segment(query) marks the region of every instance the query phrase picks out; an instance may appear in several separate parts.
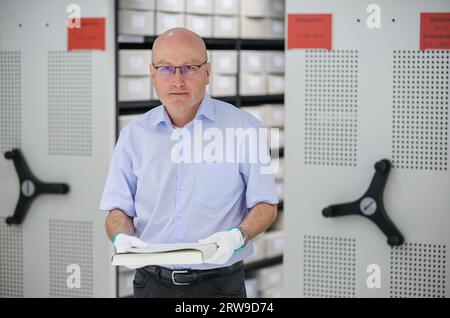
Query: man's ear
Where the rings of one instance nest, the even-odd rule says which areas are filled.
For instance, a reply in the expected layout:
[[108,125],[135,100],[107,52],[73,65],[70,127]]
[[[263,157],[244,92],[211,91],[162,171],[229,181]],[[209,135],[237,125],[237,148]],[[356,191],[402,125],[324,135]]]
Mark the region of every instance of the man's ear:
[[208,63],[204,66],[206,67],[207,80],[207,84],[209,84],[211,71],[211,65],[212,64]]
[[150,64],[149,67],[150,73],[152,80],[154,80],[155,74],[155,70],[152,64]]

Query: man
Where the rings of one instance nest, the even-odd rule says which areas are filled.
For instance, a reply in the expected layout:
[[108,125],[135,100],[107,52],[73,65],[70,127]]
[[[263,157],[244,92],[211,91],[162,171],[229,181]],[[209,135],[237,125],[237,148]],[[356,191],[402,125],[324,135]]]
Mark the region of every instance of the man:
[[273,174],[260,173],[264,164],[242,161],[229,163],[222,161],[213,163],[177,161],[173,155],[188,155],[189,149],[179,149],[173,136],[177,135],[185,141],[199,127],[225,134],[226,129],[232,128],[255,129],[261,128],[261,123],[250,115],[229,104],[213,99],[205,93],[211,70],[204,41],[196,34],[184,28],[175,28],[164,33],[155,40],[152,51],[153,59],[150,72],[157,93],[163,105],[156,107],[130,123],[122,129],[114,152],[101,203],[100,209],[110,212],[106,219],[106,231],[119,253],[133,247],[145,247],[146,243],[178,243],[185,242],[216,243],[218,250],[205,264],[188,266],[147,266],[137,270],[134,282],[134,297],[247,297],[244,283],[243,260],[253,252],[250,240],[267,229],[275,220],[277,213],[277,199]]

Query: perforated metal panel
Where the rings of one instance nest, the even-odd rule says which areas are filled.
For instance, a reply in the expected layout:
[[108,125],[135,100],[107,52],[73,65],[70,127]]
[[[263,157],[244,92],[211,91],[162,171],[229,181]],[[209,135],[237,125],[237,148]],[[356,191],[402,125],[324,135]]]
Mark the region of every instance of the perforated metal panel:
[[20,148],[21,144],[21,59],[21,51],[0,51],[0,153],[11,150],[13,148]]
[[341,166],[356,166],[357,162],[357,106],[358,84],[358,52],[353,50],[345,50],[321,51],[307,50],[305,58],[305,122],[305,164]]
[[411,297],[416,298],[420,297],[427,298],[445,297],[445,291],[446,273],[445,269],[446,257],[446,245],[420,243],[406,243],[402,246],[391,249],[391,269],[390,292],[391,297]]
[[[289,297],[312,296],[313,287],[317,298],[328,293],[316,287],[319,263],[307,266],[303,259],[310,256],[298,252],[305,235],[320,237],[352,237],[357,243],[355,269],[355,297],[450,297],[450,286],[447,274],[450,268],[443,254],[450,252],[450,236],[448,232],[450,199],[449,138],[448,101],[450,93],[450,50],[421,49],[421,37],[427,36],[423,29],[425,13],[450,12],[450,0],[380,0],[375,3],[380,9],[381,27],[375,28],[370,23],[376,14],[372,5],[358,0],[336,1],[314,0],[286,0],[286,9],[293,27],[288,34],[286,56],[285,129],[288,154],[285,159],[285,198],[284,205],[286,216],[285,229],[284,276],[285,294]],[[355,216],[324,217],[323,209],[331,205],[349,203],[359,199],[371,185],[378,187],[383,186],[382,201],[376,205],[385,207],[387,215],[408,243],[401,248],[391,249],[384,232],[367,218]],[[393,164],[386,182],[374,178],[374,163],[386,158]],[[444,20],[435,16],[429,20],[435,27],[431,38],[445,36]],[[331,51],[325,51],[324,22],[331,17]],[[316,274],[314,284],[304,288],[307,279],[305,268]],[[288,48],[293,46],[316,44],[316,48]],[[335,288],[346,285],[336,279],[332,284]],[[326,16],[298,16],[324,13]],[[422,254],[415,253],[414,248],[422,248]],[[309,244],[320,250],[321,244]]]
[[[58,220],[49,220],[50,242],[50,297],[93,297],[93,288],[94,284],[93,269],[93,229],[92,222],[80,221]],[[67,282],[69,276],[68,267],[73,264],[77,265],[80,270],[80,288],[69,288]]]
[[450,52],[430,50],[426,51],[406,50],[395,50],[393,56],[393,163],[396,168],[423,170],[447,170],[448,154],[448,136],[449,80]]
[[91,52],[78,52],[50,51],[48,54],[48,82],[49,146],[49,155],[84,156],[92,156],[92,109],[91,56]]
[[0,216],[0,297],[23,297],[23,241],[22,228],[15,226],[8,226],[5,222],[5,218]]
[[356,240],[351,238],[305,235],[303,241],[304,252],[303,259],[304,274],[303,291],[305,297],[355,297],[355,292],[356,268],[355,264],[356,252]]
[[[105,50],[78,49],[68,52],[67,7],[72,2],[48,0],[35,1],[23,0],[0,0],[0,297],[116,297],[116,270],[110,263],[113,247],[104,233],[104,214],[98,211],[98,201],[103,188],[115,142],[116,105],[115,86],[115,11],[115,1],[105,0],[80,0],[76,3],[82,8],[83,16],[105,18],[104,37]],[[33,175],[46,182],[68,184],[71,190],[66,194],[39,195],[30,207],[22,224],[9,227],[5,224],[5,218],[12,215],[16,206],[20,189],[13,161],[4,158],[3,152],[19,147]],[[71,264],[78,265],[80,270],[80,288],[77,288],[78,267]]]

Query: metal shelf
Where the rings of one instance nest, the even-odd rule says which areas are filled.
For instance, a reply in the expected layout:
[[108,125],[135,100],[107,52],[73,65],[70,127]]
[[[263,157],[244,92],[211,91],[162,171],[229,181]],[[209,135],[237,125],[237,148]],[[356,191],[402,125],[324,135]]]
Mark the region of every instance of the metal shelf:
[[283,260],[283,256],[281,255],[269,258],[264,259],[259,261],[253,262],[246,264],[244,262],[244,269],[246,277],[247,275],[253,271],[258,270],[263,268],[277,265],[282,264]]
[[[220,38],[204,38],[207,49],[218,50],[285,50],[285,43],[284,39],[260,39]],[[151,49],[154,41],[158,36],[118,36],[117,40],[118,49]]]
[[240,39],[241,43],[241,47],[240,48],[244,50],[285,50],[285,43],[284,39]]
[[[270,149],[270,152],[271,158],[284,158],[284,148],[281,148],[277,149]],[[276,156],[274,152],[275,152],[278,151],[277,155]]]
[[284,201],[282,200],[280,200],[278,204],[278,209],[279,213],[281,211],[283,211],[284,207]]
[[238,96],[239,102],[237,106],[258,106],[262,104],[280,104],[284,103],[284,94],[278,94],[276,95],[272,95],[250,96]]
[[142,114],[162,104],[158,101],[132,101],[130,102],[118,102],[118,105],[119,115]]

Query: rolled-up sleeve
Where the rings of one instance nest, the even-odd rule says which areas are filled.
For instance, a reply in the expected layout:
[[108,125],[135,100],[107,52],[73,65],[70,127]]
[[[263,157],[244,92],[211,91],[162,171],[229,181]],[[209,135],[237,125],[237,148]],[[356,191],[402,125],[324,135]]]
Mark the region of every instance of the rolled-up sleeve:
[[[263,163],[260,157],[257,162],[253,163],[246,160],[240,163],[240,172],[246,186],[245,197],[246,195],[246,206],[250,209],[257,204],[263,202],[277,205],[278,201],[274,173],[267,173],[270,169],[270,163]],[[262,124],[258,121],[254,121],[251,126],[256,129],[263,128]],[[248,149],[251,147],[246,147],[246,156],[248,160]],[[269,156],[269,148],[267,145],[267,150],[266,155]],[[264,141],[268,144],[267,139]],[[257,153],[260,154],[259,148]],[[261,139],[261,136],[257,137]]]
[[109,211],[116,209],[121,209],[132,218],[136,216],[134,205],[134,198],[136,191],[136,187],[137,179],[133,171],[133,158],[129,134],[126,126],[121,132],[114,150],[100,204],[100,210]]

